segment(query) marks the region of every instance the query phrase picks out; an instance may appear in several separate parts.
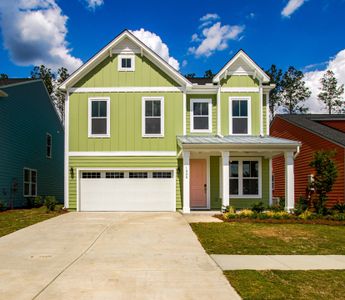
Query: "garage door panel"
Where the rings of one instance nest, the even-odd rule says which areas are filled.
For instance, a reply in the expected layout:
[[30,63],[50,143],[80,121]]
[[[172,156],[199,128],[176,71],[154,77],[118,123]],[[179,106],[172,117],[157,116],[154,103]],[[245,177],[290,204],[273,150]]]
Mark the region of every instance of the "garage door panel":
[[80,181],[80,210],[85,211],[175,211],[175,178],[104,178],[90,179],[82,178]]

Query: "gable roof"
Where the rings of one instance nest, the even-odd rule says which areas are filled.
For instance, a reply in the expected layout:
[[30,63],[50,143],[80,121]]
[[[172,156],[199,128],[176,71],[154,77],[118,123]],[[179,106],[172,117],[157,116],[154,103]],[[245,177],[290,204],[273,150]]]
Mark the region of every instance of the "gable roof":
[[234,63],[240,59],[242,59],[250,68],[254,70],[254,78],[257,77],[264,83],[269,83],[270,81],[270,77],[252,60],[242,49],[237,52],[223,68],[214,76],[213,81],[214,83],[218,83],[224,76],[226,76],[230,67],[234,65]]
[[345,133],[335,129],[322,124],[317,121],[336,120],[345,120],[345,115],[341,114],[337,115],[313,114],[290,115],[286,114],[287,115],[276,115],[275,118],[280,118],[297,126],[307,130],[317,135],[330,141],[345,147]]
[[201,85],[210,84],[212,85],[213,81],[212,82],[212,78],[200,77],[185,77],[193,84]]
[[69,87],[70,87],[102,61],[109,55],[111,50],[119,43],[125,39],[128,39],[139,47],[141,51],[142,55],[144,54],[152,61],[161,67],[168,74],[178,82],[186,86],[190,86],[192,85],[190,81],[182,75],[162,58],[131,33],[130,31],[126,29],[116,37],[102,49],[79,68],[68,77],[59,87],[60,90],[65,91]]
[[28,78],[3,78],[5,79],[0,79],[0,86],[5,86],[15,84],[31,81],[35,80],[36,79]]

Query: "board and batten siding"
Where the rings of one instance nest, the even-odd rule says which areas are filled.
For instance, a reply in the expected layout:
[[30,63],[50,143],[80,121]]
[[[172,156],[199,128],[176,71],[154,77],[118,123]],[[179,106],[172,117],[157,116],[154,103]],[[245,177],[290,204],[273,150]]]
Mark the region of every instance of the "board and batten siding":
[[[176,135],[183,135],[183,124],[182,120],[183,108],[183,97],[181,92],[171,92],[169,93],[74,93],[70,96],[69,137],[69,147],[70,151],[168,151],[177,151]],[[88,97],[110,97],[110,138],[88,138]],[[142,97],[153,97],[151,96],[164,97],[164,137],[142,137]]]
[[176,82],[154,64],[147,58],[145,56],[135,55],[135,71],[131,72],[124,72],[118,71],[118,55],[114,54],[112,57],[108,57],[98,65],[80,80],[76,83],[74,87],[129,87],[133,86],[150,87],[175,87],[179,86]]
[[[25,167],[37,170],[37,195],[43,196],[50,195],[55,196],[58,201],[62,204],[64,191],[63,181],[64,151],[64,132],[61,124],[55,111],[42,81],[34,81],[32,82],[0,88],[8,94],[8,97],[0,98],[0,140],[0,200],[9,205],[13,201],[14,207],[21,207],[27,204],[23,192],[23,168]],[[52,134],[52,158],[46,158],[46,133]],[[14,182],[17,182],[17,191],[13,194],[12,187]]]
[[122,169],[131,168],[158,168],[170,168],[176,171],[176,209],[182,209],[181,188],[181,177],[178,171],[178,161],[176,157],[69,157],[69,168],[74,168],[74,174],[73,179],[69,173],[69,210],[77,210],[77,190],[76,192],[77,185],[77,179],[76,172],[77,168],[88,168],[92,169],[103,168],[124,168]]
[[[217,96],[215,95],[210,95],[204,94],[206,95],[201,95],[195,94],[197,95],[190,94],[192,95],[187,95],[186,108],[186,131],[187,135],[211,135],[211,134],[215,135],[217,132]],[[212,101],[212,132],[210,133],[199,133],[201,132],[193,133],[191,131],[190,121],[191,115],[191,100],[193,99],[211,99]]]
[[259,81],[251,76],[243,75],[231,75],[233,76],[228,76],[228,77],[224,79],[224,78],[220,81],[220,85],[223,87],[259,87]]

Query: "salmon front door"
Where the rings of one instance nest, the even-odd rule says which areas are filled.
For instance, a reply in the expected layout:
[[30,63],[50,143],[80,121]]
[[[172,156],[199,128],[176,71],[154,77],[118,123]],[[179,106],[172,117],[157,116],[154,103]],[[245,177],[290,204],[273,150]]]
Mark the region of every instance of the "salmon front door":
[[206,163],[206,159],[191,159],[190,162],[190,206],[192,209],[199,208],[207,208],[207,188]]

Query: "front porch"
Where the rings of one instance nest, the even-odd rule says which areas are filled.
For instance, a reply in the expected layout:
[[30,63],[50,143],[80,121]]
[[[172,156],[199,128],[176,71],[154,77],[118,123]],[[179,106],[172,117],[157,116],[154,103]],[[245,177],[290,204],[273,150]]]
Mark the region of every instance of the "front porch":
[[294,158],[298,153],[300,144],[294,141],[269,137],[245,136],[184,136],[178,138],[178,144],[180,148],[179,156],[182,160],[183,168],[182,174],[183,196],[183,213],[188,213],[192,210],[223,210],[230,205],[239,208],[250,207],[253,202],[261,201],[266,205],[272,205],[272,157],[283,154],[285,158],[286,187],[285,192],[285,209],[290,210],[294,208]]

